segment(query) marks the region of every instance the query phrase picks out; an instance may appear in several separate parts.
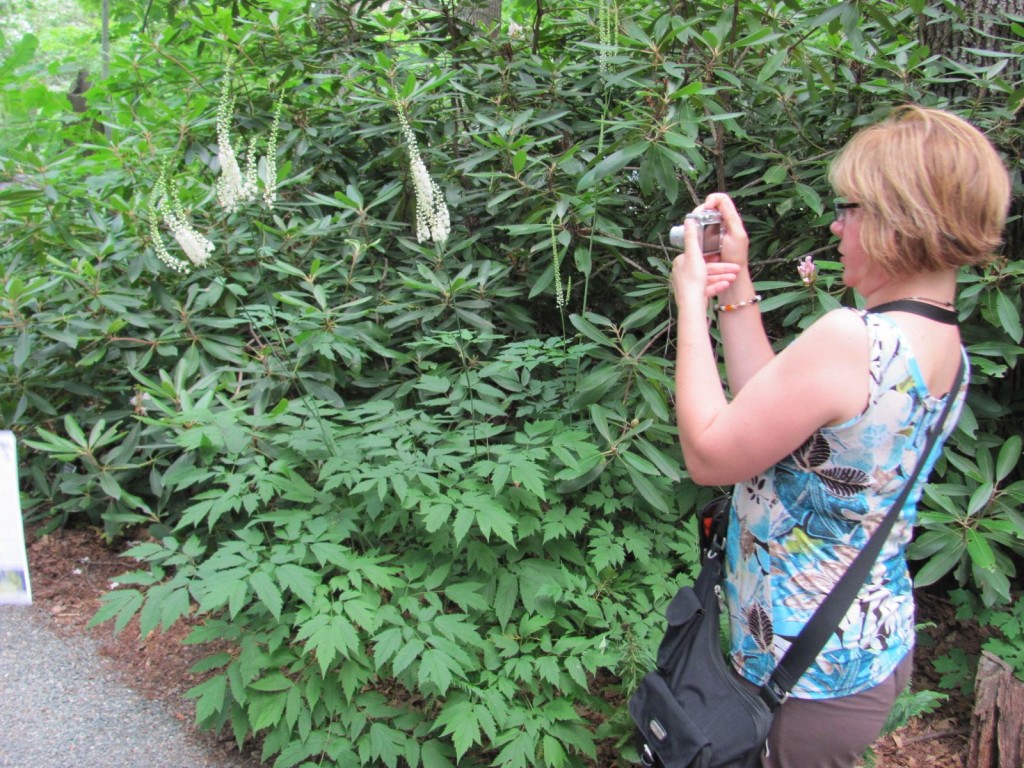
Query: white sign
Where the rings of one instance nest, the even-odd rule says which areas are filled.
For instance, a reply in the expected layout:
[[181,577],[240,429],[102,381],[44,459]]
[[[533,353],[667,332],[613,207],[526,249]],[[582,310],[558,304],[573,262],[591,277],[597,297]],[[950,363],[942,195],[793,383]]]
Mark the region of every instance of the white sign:
[[11,431],[0,431],[0,604],[32,604],[31,590],[17,475],[16,440]]

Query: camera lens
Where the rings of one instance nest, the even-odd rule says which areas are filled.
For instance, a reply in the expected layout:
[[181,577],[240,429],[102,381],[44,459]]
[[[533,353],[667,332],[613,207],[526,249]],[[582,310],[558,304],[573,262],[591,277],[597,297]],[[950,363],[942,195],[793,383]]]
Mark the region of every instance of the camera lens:
[[671,228],[669,234],[669,241],[672,246],[681,250],[685,248],[684,233],[684,225],[678,225]]

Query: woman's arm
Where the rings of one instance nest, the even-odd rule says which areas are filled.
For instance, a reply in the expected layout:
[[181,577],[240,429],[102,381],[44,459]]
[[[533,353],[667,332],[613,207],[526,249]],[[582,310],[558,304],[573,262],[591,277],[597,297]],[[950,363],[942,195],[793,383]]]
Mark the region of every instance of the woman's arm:
[[[718,312],[718,323],[724,349],[724,358],[730,390],[734,396],[775,354],[765,333],[759,307],[755,303],[730,311]],[[717,193],[708,196],[701,209],[716,210],[722,215],[723,230],[720,262],[736,264],[738,271],[736,277],[730,286],[720,292],[717,297],[719,305],[728,305],[751,301],[756,294],[749,271],[749,239],[741,218],[731,198],[727,194]]]
[[687,250],[674,261],[672,278],[678,314],[676,381],[676,411],[680,441],[687,469],[695,481],[713,486],[741,482],[767,469],[792,452],[820,427],[852,418],[865,407],[868,393],[868,344],[865,326],[853,312],[833,311],[808,328],[785,351],[758,366],[731,402],[727,401],[721,385],[711,342],[707,331],[705,287],[708,281],[707,266],[697,247],[695,229],[689,222],[686,228]]
[[[734,310],[717,312],[717,320],[723,348],[723,354],[730,391],[735,397],[760,369],[773,359],[775,355],[763,326],[759,305],[754,304],[740,307]],[[751,300],[756,294],[747,268],[743,268],[736,278],[731,287],[718,295],[717,302],[720,306],[732,305]]]

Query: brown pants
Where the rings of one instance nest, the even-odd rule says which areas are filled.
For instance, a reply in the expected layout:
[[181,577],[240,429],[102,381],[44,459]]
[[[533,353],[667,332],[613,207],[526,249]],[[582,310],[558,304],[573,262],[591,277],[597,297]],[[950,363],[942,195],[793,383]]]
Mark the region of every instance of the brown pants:
[[854,768],[879,735],[893,704],[908,682],[913,666],[913,653],[909,653],[886,680],[873,688],[858,694],[832,699],[813,700],[790,698],[776,712],[768,740],[768,755],[762,758],[762,768]]

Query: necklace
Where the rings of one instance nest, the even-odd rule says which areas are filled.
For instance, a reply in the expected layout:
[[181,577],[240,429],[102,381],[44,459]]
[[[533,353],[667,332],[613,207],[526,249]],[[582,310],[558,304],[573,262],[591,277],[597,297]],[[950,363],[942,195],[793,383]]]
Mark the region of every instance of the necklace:
[[944,301],[928,297],[921,297],[914,296],[910,297],[906,297],[899,301],[922,301],[949,308],[950,309],[955,309],[956,307],[953,302]]

